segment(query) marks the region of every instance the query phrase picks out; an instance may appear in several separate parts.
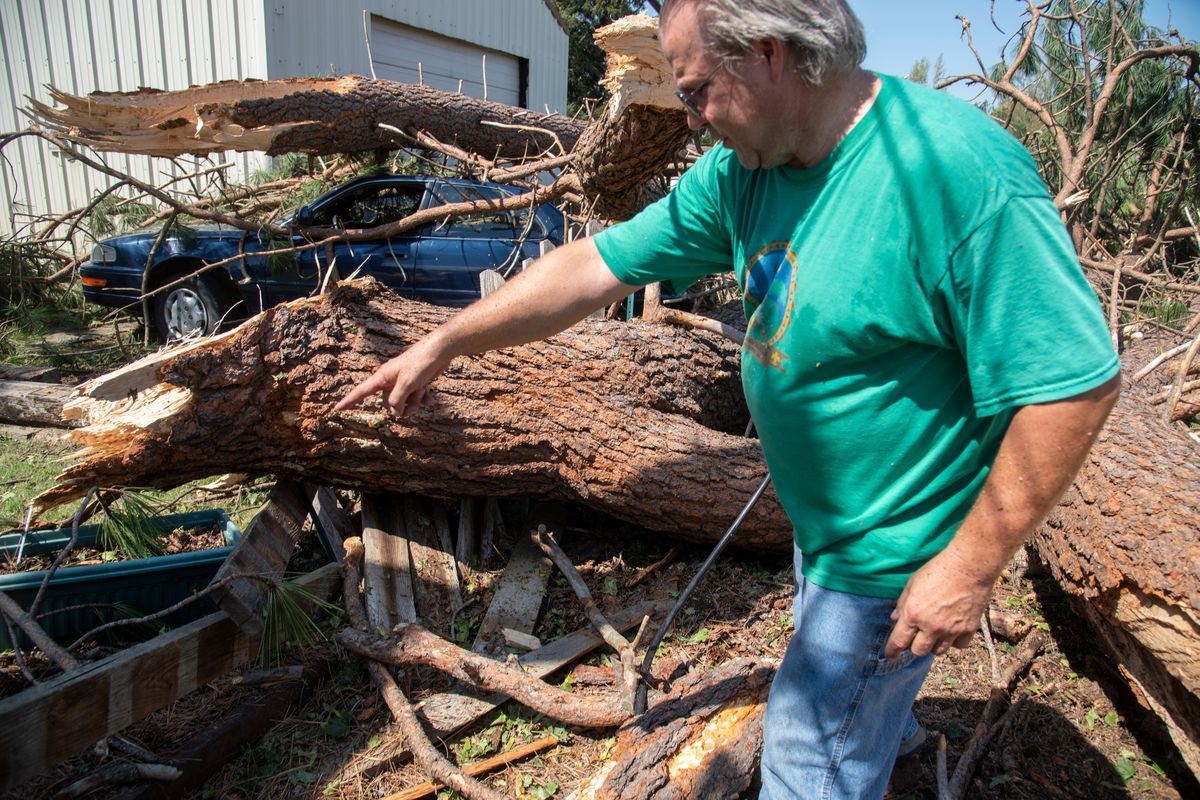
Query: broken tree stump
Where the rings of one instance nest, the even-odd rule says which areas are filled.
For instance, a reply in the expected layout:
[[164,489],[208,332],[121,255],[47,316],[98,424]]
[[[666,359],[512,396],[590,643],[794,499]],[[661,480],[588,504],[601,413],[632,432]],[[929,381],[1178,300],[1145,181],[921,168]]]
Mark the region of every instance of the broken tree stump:
[[690,135],[685,113],[674,96],[672,75],[657,41],[657,18],[634,14],[598,31],[597,42],[611,55],[607,87],[614,98],[591,126],[557,114],[545,114],[421,86],[355,76],[226,82],[167,92],[144,88],[132,93],[94,93],[82,98],[51,87],[50,94],[58,109],[32,100],[30,114],[44,129],[99,150],[166,156],[213,153],[226,150],[265,151],[272,156],[295,151],[317,155],[393,149],[432,139],[488,161],[568,157],[565,175],[595,203],[590,213],[616,219],[629,218],[651,199],[645,187],[681,151]]
[[762,744],[762,723],[767,695],[778,664],[740,659],[728,662],[706,674],[697,670],[677,682],[670,693],[645,713],[625,724],[618,733],[615,753],[593,778],[570,795],[570,800],[671,800],[738,797],[749,785],[758,766]]

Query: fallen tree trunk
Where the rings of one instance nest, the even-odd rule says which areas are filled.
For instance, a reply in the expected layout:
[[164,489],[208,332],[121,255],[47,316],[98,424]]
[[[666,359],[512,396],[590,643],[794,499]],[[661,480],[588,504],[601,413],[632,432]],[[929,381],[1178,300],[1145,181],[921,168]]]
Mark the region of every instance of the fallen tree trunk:
[[1127,385],[1118,406],[1077,479],[1033,540],[1037,550],[1080,613],[1099,631],[1140,700],[1161,718],[1192,772],[1200,777],[1200,599],[1200,462],[1195,445],[1160,418],[1138,387]]
[[558,114],[544,115],[521,108],[421,86],[354,76],[337,78],[290,78],[270,80],[229,81],[175,91],[95,92],[83,98],[51,88],[51,97],[62,109],[30,101],[38,123],[99,150],[174,157],[183,154],[207,154],[224,151],[265,151],[269,156],[298,151],[319,155],[397,148],[397,135],[380,124],[411,133],[426,132],[443,141],[486,157],[522,158],[553,148],[557,142],[570,151],[587,124]]
[[686,115],[674,95],[672,75],[656,39],[657,19],[635,14],[597,31],[597,40],[610,56],[605,82],[613,97],[593,124],[420,86],[354,76],[225,82],[169,92],[145,89],[130,93],[94,93],[82,98],[51,88],[51,96],[61,109],[31,100],[31,116],[45,128],[65,138],[101,150],[162,156],[211,153],[227,150],[325,154],[394,149],[422,142],[448,145],[461,160],[477,157],[490,161],[552,159],[570,154],[568,163],[554,162],[589,200],[591,214],[611,219],[629,218],[653,199],[646,186],[683,147],[689,134]]
[[[698,542],[714,542],[755,488],[766,470],[756,441],[730,432],[744,430],[747,417],[740,387],[736,346],[719,336],[664,326],[590,321],[543,342],[456,362],[437,383],[437,406],[397,421],[373,398],[360,409],[335,415],[329,410],[351,387],[453,312],[403,300],[371,280],[341,284],[329,295],[275,307],[224,336],[158,356],[84,385],[65,413],[88,424],[76,434],[83,460],[63,473],[60,484],[37,499],[41,509],[79,497],[94,485],[174,486],[197,478],[230,472],[289,476],[359,490],[412,492],[441,496],[533,496],[578,501],[623,519]],[[773,494],[768,494],[744,524],[737,543],[752,549],[787,551],[791,529]]]

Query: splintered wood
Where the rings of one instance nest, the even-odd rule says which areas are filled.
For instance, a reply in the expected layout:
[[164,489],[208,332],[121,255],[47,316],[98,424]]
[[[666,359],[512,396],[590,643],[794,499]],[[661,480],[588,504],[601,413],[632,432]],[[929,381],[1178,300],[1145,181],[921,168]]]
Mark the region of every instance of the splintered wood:
[[758,764],[762,743],[762,723],[769,688],[777,665],[738,658],[707,673],[696,671],[677,682],[669,695],[640,716],[625,724],[618,733],[616,749],[608,763],[591,779],[570,796],[571,800],[638,800],[649,797],[696,798],[736,797],[749,786]]

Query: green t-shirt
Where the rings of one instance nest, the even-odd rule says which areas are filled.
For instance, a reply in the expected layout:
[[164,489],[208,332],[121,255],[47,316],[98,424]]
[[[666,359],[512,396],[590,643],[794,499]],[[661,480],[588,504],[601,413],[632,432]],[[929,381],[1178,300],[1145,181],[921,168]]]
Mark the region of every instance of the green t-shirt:
[[881,75],[882,89],[871,109],[821,165],[747,171],[728,148],[715,147],[687,172],[670,195],[635,217],[596,236],[596,246],[616,277],[634,286],[665,279],[687,280],[733,268],[744,295],[748,332],[742,355],[743,385],[778,495],[795,529],[807,578],[827,588],[871,596],[897,597],[911,574],[946,545],[978,495],[1015,407],[1072,397],[1110,380],[1119,368],[1097,300],[1083,276],[1069,238],[1030,156],[1014,138],[971,105],[896,78]]

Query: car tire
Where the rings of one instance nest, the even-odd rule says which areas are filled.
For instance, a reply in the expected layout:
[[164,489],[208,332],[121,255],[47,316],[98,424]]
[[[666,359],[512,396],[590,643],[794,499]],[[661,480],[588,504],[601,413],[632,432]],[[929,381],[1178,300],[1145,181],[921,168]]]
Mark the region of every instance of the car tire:
[[[213,333],[228,310],[228,305],[221,300],[221,292],[212,280],[203,276],[194,276],[154,296],[153,310],[155,327],[163,341],[172,342]],[[181,276],[175,275],[167,279],[167,284],[177,280]]]

